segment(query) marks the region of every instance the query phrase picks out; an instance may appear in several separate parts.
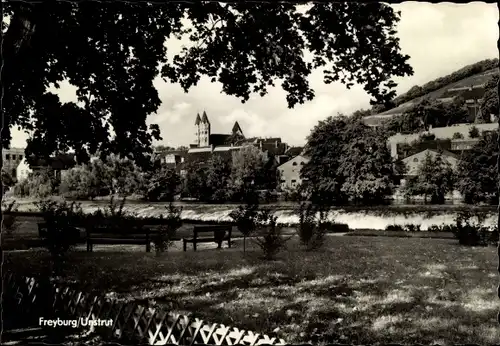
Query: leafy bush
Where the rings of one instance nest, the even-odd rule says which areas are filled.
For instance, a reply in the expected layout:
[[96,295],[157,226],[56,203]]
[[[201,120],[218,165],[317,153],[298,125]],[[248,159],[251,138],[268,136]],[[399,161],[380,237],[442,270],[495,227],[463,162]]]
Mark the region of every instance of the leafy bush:
[[459,132],[455,132],[452,137],[452,139],[462,139],[465,137]]
[[472,138],[478,138],[480,137],[480,133],[478,128],[476,126],[472,126],[469,131],[469,137]]
[[69,169],[62,177],[60,186],[59,191],[61,195],[67,198],[82,199],[86,199],[95,197],[94,189],[92,188],[93,184],[92,180],[93,178],[92,173],[89,167],[85,166],[79,166]]
[[79,236],[79,230],[75,228],[75,224],[79,224],[84,218],[84,214],[80,204],[63,202],[59,202],[52,200],[43,200],[35,203],[42,213],[46,227],[46,231],[41,235],[45,246],[51,254],[54,261],[56,272],[65,254],[71,247],[77,243]]
[[170,202],[174,200],[174,196],[178,191],[181,184],[181,179],[179,175],[172,169],[161,169],[148,177],[148,181],[145,185],[145,196],[148,201],[166,201]]
[[400,225],[388,225],[385,230],[388,231],[402,231],[400,232],[404,231],[404,227]]
[[17,183],[14,187],[14,195],[18,197],[46,198],[53,195],[57,193],[57,183],[54,176],[50,170],[42,170],[42,171],[29,174],[27,178]]
[[420,232],[421,230],[421,225],[417,224],[418,225],[411,224],[407,224],[404,226],[404,230],[407,232]]
[[17,217],[15,215],[9,214],[8,213],[12,212],[16,212],[18,211],[18,207],[15,201],[13,201],[10,203],[6,203],[2,200],[2,225],[1,223],[2,228],[2,232],[6,232],[4,233],[9,236],[18,228],[19,224],[17,221]]
[[258,204],[255,200],[249,199],[245,205],[240,205],[228,215],[234,220],[239,231],[243,234],[244,240],[243,247],[244,245],[244,252],[246,252],[246,239],[251,233],[255,231],[257,225],[258,209]]
[[263,230],[262,235],[254,239],[254,241],[261,249],[264,253],[264,259],[268,260],[272,260],[282,249],[286,248],[286,242],[292,238],[290,237],[284,237],[282,234],[282,228],[276,225],[277,217],[273,215],[270,209],[263,209],[259,211],[257,219],[258,219],[259,223]]
[[[332,223],[327,220],[327,209],[318,207],[318,206],[311,203],[301,203],[297,211],[299,218],[299,223],[297,227],[297,232],[299,236],[301,244],[309,251],[320,248],[324,243],[325,235],[329,226],[331,227]],[[319,217],[315,216],[319,213]]]
[[385,230],[387,231],[412,232],[420,232],[421,230],[421,225],[407,224],[403,225],[399,225],[393,224],[395,225],[388,225]]
[[126,197],[122,198],[118,203],[113,195],[108,204],[105,208],[96,210],[92,215],[93,222],[105,222],[111,225],[121,225],[126,222],[136,219],[136,215],[133,213],[127,213],[124,209],[126,202]]
[[[176,231],[181,227],[183,223],[181,217],[182,207],[175,207],[171,202],[168,207],[164,207],[168,210],[167,216],[164,223],[158,228],[158,232],[153,239],[157,256],[158,255],[167,250],[172,244],[176,234]],[[159,217],[163,220],[163,214]]]

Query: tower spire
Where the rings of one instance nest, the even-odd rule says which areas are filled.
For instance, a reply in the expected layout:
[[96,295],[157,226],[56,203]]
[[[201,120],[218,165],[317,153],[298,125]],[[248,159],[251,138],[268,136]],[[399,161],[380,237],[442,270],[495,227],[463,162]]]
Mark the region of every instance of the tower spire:
[[198,112],[196,117],[195,124],[195,125],[199,125],[201,121],[201,119],[199,114]]
[[201,118],[202,123],[210,124],[210,121],[209,123],[208,117],[205,110],[203,111],[202,120]]

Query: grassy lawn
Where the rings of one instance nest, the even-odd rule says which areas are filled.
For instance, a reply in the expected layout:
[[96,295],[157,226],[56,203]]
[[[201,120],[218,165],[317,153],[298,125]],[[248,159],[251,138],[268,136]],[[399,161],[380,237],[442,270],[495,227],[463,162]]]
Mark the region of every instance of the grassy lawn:
[[[158,257],[144,252],[144,247],[97,247],[94,253],[79,251],[72,252],[66,265],[67,276],[84,289],[105,291],[119,299],[143,301],[171,307],[179,311],[192,314],[208,320],[272,335],[276,334],[290,343],[402,343],[441,344],[462,343],[495,344],[500,342],[500,330],[495,319],[500,303],[496,296],[497,276],[497,257],[494,247],[481,248],[459,247],[456,240],[403,238],[330,236],[324,249],[313,252],[302,252],[294,238],[289,242],[287,251],[281,253],[276,261],[266,262],[259,259],[260,251],[252,244],[244,257],[242,250],[242,240],[236,240],[235,248],[216,251],[212,248],[186,252],[178,251],[178,243],[173,250]],[[49,258],[45,251],[18,251],[5,253],[4,269],[12,269],[24,275],[44,275]]]

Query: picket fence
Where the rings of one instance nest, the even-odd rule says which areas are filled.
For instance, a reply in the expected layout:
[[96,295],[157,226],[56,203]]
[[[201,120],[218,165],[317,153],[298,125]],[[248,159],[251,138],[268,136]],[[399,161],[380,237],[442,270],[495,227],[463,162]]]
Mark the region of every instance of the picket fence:
[[103,296],[87,294],[69,287],[63,287],[50,283],[41,283],[34,278],[18,277],[12,273],[6,273],[3,282],[3,301],[4,313],[9,313],[15,311],[16,316],[25,315],[24,319],[30,319],[38,321],[38,317],[69,319],[112,320],[112,326],[88,326],[88,332],[96,332],[111,340],[139,343],[146,343],[150,345],[164,345],[168,344],[187,345],[203,344],[220,345],[286,345],[284,340],[246,330],[215,323],[211,323],[154,307],[144,306],[134,302],[119,302],[110,300]]

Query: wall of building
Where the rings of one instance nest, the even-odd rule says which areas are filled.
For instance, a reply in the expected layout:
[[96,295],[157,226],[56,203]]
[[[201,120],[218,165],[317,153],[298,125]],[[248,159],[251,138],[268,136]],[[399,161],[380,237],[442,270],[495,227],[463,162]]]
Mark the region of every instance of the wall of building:
[[25,154],[24,155],[25,148],[13,148],[9,149],[2,149],[3,163],[3,169],[16,178],[17,172],[17,168],[19,164],[24,158]]
[[[420,166],[425,159],[426,155],[430,155],[434,159],[439,153],[430,150],[426,150],[411,156],[403,160],[408,170],[406,174],[410,176],[416,175]],[[451,166],[451,168],[455,170],[458,164],[458,159],[454,157],[446,155],[442,155],[443,161],[448,162]]]
[[28,176],[32,171],[25,158],[23,158],[23,159],[18,165],[16,169],[16,179],[19,181],[26,179]]
[[309,161],[306,157],[300,155],[295,157],[289,161],[278,167],[278,172],[280,181],[279,184],[282,189],[292,189],[296,187],[301,184],[302,180],[300,176],[300,172],[302,167]]

